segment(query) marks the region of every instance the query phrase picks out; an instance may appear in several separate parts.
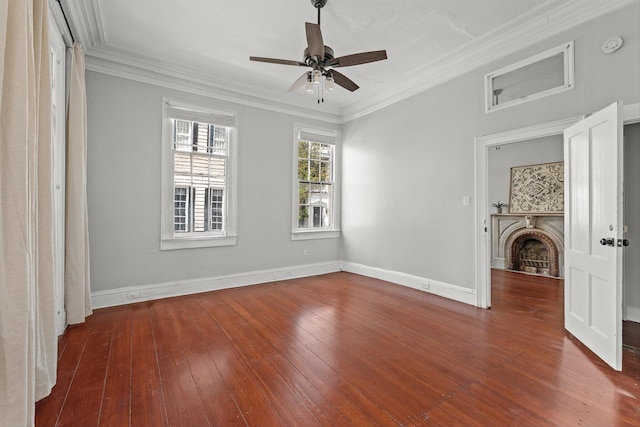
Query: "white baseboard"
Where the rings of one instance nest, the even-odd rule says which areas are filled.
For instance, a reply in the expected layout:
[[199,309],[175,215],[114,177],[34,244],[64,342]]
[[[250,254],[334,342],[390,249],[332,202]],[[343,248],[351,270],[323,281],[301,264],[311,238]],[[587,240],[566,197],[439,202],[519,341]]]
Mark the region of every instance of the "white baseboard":
[[640,308],[627,306],[626,309],[626,320],[640,323]]
[[341,270],[341,263],[337,261],[287,267],[215,277],[152,284],[92,292],[92,308],[96,309],[170,297],[186,295],[257,284],[336,272]]
[[460,302],[475,306],[477,305],[476,290],[458,286],[422,277],[394,271],[386,270],[354,263],[342,262],[342,270],[348,272],[379,279],[437,295]]

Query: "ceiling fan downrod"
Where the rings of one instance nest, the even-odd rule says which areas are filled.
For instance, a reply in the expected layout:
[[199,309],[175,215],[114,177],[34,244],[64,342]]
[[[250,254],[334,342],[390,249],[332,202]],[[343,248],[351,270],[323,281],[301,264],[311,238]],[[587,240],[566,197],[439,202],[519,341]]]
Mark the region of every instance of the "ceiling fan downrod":
[[311,0],[311,4],[318,10],[318,26],[320,26],[321,20],[321,8],[325,6],[328,0]]

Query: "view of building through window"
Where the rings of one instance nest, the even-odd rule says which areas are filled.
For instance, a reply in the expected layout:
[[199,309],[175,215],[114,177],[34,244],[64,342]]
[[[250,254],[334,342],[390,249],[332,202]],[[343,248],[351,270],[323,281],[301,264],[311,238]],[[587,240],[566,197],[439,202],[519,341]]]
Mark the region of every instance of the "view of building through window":
[[173,217],[173,229],[175,233],[190,233],[223,231],[224,227],[224,208],[229,128],[212,124],[186,120],[172,119],[173,141],[173,178],[174,194]]

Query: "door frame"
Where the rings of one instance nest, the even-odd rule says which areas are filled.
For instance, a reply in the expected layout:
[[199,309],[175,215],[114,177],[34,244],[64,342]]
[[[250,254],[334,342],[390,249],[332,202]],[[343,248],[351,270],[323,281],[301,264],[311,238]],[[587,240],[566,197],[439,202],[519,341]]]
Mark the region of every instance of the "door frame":
[[[57,107],[52,109],[52,138],[52,175],[54,212],[53,210],[54,229],[53,233],[54,241],[53,257],[54,261],[53,271],[54,279],[55,329],[57,334],[61,336],[67,325],[64,301],[65,239],[65,192],[66,158],[66,102],[68,73],[67,72],[67,47],[72,44],[72,39],[64,21],[64,17],[56,2],[49,0],[49,46],[52,72],[52,81],[55,85],[51,95]],[[53,125],[54,119],[56,123],[55,129]],[[58,80],[53,79],[54,75]]]
[[[475,215],[476,281],[475,285],[476,293],[476,306],[483,308],[491,308],[491,245],[490,238],[492,234],[489,208],[488,189],[488,167],[489,149],[496,146],[520,142],[533,139],[563,134],[564,129],[576,123],[585,116],[578,116],[528,127],[475,138],[475,194],[476,206]],[[640,102],[624,106],[623,113],[623,125],[640,122]]]

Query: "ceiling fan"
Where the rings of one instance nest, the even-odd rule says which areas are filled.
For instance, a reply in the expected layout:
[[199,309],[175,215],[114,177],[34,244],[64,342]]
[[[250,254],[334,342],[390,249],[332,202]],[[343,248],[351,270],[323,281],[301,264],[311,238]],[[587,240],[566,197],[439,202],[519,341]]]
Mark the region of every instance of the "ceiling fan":
[[305,22],[307,45],[303,55],[304,60],[300,61],[250,56],[250,60],[254,61],[295,66],[310,67],[312,69],[306,72],[291,85],[288,92],[294,92],[307,85],[307,92],[312,93],[318,87],[318,104],[321,99],[320,91],[323,87],[323,79],[325,88],[330,91],[334,89],[334,83],[352,92],[360,87],[343,74],[337,71],[336,68],[358,65],[387,59],[386,50],[382,50],[358,53],[334,58],[334,50],[324,44],[320,26],[320,16],[322,7],[326,4],[328,0],[311,0],[312,5],[318,9],[318,24]]

